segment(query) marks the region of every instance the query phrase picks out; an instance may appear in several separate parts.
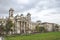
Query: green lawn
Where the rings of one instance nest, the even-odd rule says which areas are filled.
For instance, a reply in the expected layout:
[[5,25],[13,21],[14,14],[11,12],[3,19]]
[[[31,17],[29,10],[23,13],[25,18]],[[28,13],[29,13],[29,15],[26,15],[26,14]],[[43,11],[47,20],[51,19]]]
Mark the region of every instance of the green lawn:
[[48,32],[50,33],[45,33],[37,34],[25,35],[24,36],[20,35],[13,36],[5,37],[5,40],[60,40],[60,32]]

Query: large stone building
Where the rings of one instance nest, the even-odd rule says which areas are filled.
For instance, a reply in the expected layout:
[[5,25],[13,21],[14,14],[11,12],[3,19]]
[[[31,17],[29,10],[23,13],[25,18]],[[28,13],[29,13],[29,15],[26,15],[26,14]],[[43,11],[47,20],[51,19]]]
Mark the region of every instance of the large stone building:
[[19,15],[16,15],[14,18],[13,14],[14,10],[11,8],[10,7],[9,14],[9,19],[12,20],[12,21],[15,25],[16,26],[12,29],[14,29],[14,33],[20,34],[23,33],[30,33],[31,31],[30,27],[31,29],[31,14],[29,12],[24,18],[23,14]]
[[[27,33],[31,33],[35,31],[36,27],[38,24],[44,26],[47,30],[48,31],[52,31],[53,29],[53,25],[55,24],[49,23],[41,23],[41,21],[33,22],[31,20],[31,14],[29,12],[25,17],[23,14],[19,15],[14,16],[16,17],[13,16],[14,12],[14,11],[11,7],[9,10],[9,17],[4,19],[5,18],[0,18],[0,25],[2,23],[4,26],[9,18],[15,25],[12,29],[13,29],[13,34],[18,34]],[[10,33],[11,33],[11,32],[10,31]]]
[[4,18],[0,18],[0,24],[1,24],[5,25],[8,19],[10,19],[15,25],[13,28],[13,34],[17,34],[26,33],[31,33],[31,14],[29,12],[24,18],[23,14],[19,15],[14,16],[16,17],[13,16],[14,12],[14,11],[11,7],[9,10],[9,17],[5,19]]

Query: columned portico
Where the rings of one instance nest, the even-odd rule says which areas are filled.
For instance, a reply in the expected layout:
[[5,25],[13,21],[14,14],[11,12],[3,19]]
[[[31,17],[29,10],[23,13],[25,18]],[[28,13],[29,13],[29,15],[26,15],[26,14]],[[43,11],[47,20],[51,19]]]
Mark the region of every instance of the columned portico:
[[17,33],[19,34],[26,33],[27,22],[23,21],[17,21],[16,25],[17,24],[16,28],[17,26]]
[[20,28],[21,26],[21,31],[20,29],[21,33],[26,33],[26,27],[27,23],[26,25],[27,22],[22,21],[21,24]]

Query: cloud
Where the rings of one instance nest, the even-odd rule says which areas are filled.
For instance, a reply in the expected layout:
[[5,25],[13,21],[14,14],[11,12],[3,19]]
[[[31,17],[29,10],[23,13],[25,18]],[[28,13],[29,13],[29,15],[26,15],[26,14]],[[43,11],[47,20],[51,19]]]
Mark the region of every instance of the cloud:
[[[59,7],[60,2],[59,4],[60,0],[59,2],[56,0],[42,0],[44,1],[41,0],[40,2],[35,5],[35,7],[27,11],[25,11],[25,13],[30,12],[32,14],[32,18],[33,20],[31,21],[42,20],[43,22],[48,21],[46,22],[51,22],[60,24],[60,23],[59,19],[60,21],[59,16],[60,18],[59,14],[60,16],[60,5]],[[58,21],[59,21],[59,22],[58,22]]]
[[29,2],[29,0],[16,0],[18,4],[28,4]]
[[32,16],[30,17],[32,17],[32,21],[42,20],[44,22],[45,21],[57,23],[60,23],[59,19],[60,21],[59,16],[60,18],[59,14],[60,16],[60,0],[7,0],[3,1],[5,0],[0,0],[0,17],[2,15],[3,16],[7,16],[8,14],[9,7],[10,9],[11,7],[15,10],[14,15],[19,14],[24,14],[25,15],[29,12],[30,12]]

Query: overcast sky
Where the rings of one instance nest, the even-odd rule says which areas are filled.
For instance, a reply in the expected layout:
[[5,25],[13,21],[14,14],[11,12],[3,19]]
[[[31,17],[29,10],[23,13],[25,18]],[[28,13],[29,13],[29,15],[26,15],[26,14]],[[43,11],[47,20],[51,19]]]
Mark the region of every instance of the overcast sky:
[[60,24],[60,0],[0,0],[0,17],[3,16],[8,16],[8,11],[11,7],[12,8],[15,10],[14,15],[20,14],[24,14],[25,16],[29,11],[31,13],[32,21],[42,20],[40,21],[45,22],[57,23]]

